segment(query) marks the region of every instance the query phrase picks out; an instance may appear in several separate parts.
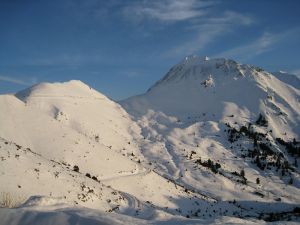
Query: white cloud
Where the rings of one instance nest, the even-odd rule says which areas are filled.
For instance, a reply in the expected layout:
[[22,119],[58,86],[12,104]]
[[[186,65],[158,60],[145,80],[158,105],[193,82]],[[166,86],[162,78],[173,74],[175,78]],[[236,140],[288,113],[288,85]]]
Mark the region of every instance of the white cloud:
[[133,22],[142,22],[146,20],[157,22],[161,25],[168,25],[184,21],[186,22],[184,30],[179,30],[178,32],[194,34],[194,37],[181,43],[177,43],[176,46],[172,47],[163,54],[163,56],[169,58],[181,56],[181,57],[198,52],[208,44],[214,41],[218,38],[232,31],[236,26],[248,26],[254,23],[254,18],[246,14],[242,14],[232,11],[226,11],[218,12],[215,6],[216,6],[222,1],[214,0],[153,0],[151,1],[141,1],[130,4],[123,8],[123,12],[126,18],[130,18]]
[[186,41],[186,42],[168,50],[164,55],[167,57],[172,57],[188,55],[192,54],[198,51],[204,47],[209,43],[213,41],[216,37],[220,36],[225,30],[224,28],[218,26],[214,26],[204,25],[199,29],[195,38],[191,40]]
[[175,22],[182,21],[201,16],[205,15],[207,13],[206,8],[213,5],[217,3],[216,1],[210,1],[188,0],[163,0],[157,1],[159,0],[155,0],[151,1],[147,1],[131,4],[124,8],[124,12],[125,16],[129,17],[129,18],[141,20],[146,19],[153,19],[162,22]]
[[261,54],[270,50],[273,44],[278,41],[278,37],[276,35],[272,35],[271,33],[266,32],[264,33],[263,33],[261,37],[260,37],[254,41],[245,45],[241,46],[222,52],[217,55],[217,57],[234,58],[244,59],[248,59]]
[[295,29],[287,30],[287,31],[280,33],[275,34],[269,32],[265,32],[259,37],[255,40],[251,42],[244,45],[239,46],[232,49],[227,50],[216,55],[215,57],[219,57],[232,58],[242,60],[246,60],[262,54],[269,51],[273,49],[275,45],[276,44],[288,38],[292,35],[300,29],[297,28]]
[[20,85],[28,86],[31,85],[36,82],[36,79],[31,79],[31,82],[26,81],[19,79],[14,78],[9,76],[0,75],[0,81],[3,81],[12,83]]
[[175,47],[166,52],[165,55],[167,57],[182,56],[192,54],[199,51],[203,48],[208,44],[214,41],[218,38],[232,31],[234,27],[241,26],[246,26],[251,25],[254,21],[250,16],[242,15],[238,13],[230,11],[226,11],[221,15],[217,17],[203,17],[198,18],[196,22],[194,20],[194,24],[188,27],[187,29],[192,30],[196,32],[195,38],[187,41],[186,42]]

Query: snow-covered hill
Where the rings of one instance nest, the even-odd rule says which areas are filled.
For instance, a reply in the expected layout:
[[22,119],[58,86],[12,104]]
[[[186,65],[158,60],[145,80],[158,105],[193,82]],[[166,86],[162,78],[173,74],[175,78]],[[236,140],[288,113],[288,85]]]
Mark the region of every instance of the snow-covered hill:
[[200,224],[246,223],[246,219],[251,218],[249,223],[264,223],[263,220],[295,220],[300,206],[299,150],[300,120],[300,90],[267,72],[253,66],[239,64],[233,60],[213,59],[190,56],[172,68],[168,74],[142,95],[117,103],[79,81],[71,81],[63,83],[41,83],[12,95],[0,95],[0,200],[11,199],[21,202],[30,199],[17,209],[0,209],[0,224],[44,224],[48,221],[63,224]]

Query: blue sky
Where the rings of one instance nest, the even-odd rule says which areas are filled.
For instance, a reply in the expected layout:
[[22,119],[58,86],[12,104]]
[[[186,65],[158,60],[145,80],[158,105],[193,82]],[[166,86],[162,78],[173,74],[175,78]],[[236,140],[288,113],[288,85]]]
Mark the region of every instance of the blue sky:
[[38,82],[66,81],[72,79],[79,79],[96,89],[114,99],[119,100],[137,94],[145,92],[151,85],[159,79],[175,64],[187,55],[193,54],[231,58],[243,63],[254,64],[269,71],[286,70],[300,75],[299,53],[300,49],[300,1],[296,0],[160,0],[145,1],[105,0],[0,0],[0,93],[14,92]]

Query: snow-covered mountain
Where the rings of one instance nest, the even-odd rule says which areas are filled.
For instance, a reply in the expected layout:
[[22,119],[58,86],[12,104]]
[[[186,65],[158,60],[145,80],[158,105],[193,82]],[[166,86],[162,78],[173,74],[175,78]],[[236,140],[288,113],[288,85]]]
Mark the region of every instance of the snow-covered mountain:
[[[251,203],[253,208],[258,208],[262,202],[274,205],[278,201],[300,204],[299,193],[299,172],[298,163],[300,151],[299,145],[300,127],[300,90],[289,84],[285,83],[270,73],[254,66],[240,64],[232,60],[222,59],[210,59],[206,57],[190,56],[175,66],[159,81],[144,94],[132,97],[120,103],[129,112],[140,126],[144,137],[157,143],[161,143],[162,147],[158,150],[151,148],[143,152],[146,159],[157,162],[157,171],[167,174],[178,182],[204,192],[209,196],[213,196],[217,199],[228,200],[236,199],[237,201]],[[245,176],[239,176],[245,172]]]
[[257,67],[240,64],[232,60],[190,56],[175,66],[159,81],[144,94],[117,103],[79,81],[71,81],[63,83],[41,83],[12,95],[0,95],[0,184],[1,200],[12,199],[21,202],[29,199],[18,209],[0,209],[1,224],[43,224],[47,221],[64,224],[150,224],[183,224],[264,223],[263,220],[298,220],[300,203],[299,152],[300,90],[294,85]]

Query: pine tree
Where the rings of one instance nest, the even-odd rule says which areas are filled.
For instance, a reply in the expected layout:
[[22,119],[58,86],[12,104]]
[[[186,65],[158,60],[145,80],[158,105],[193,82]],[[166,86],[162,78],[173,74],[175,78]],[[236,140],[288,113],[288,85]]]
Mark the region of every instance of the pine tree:
[[260,179],[258,178],[256,178],[256,184],[260,184]]
[[240,176],[245,177],[245,172],[243,168],[240,172]]

